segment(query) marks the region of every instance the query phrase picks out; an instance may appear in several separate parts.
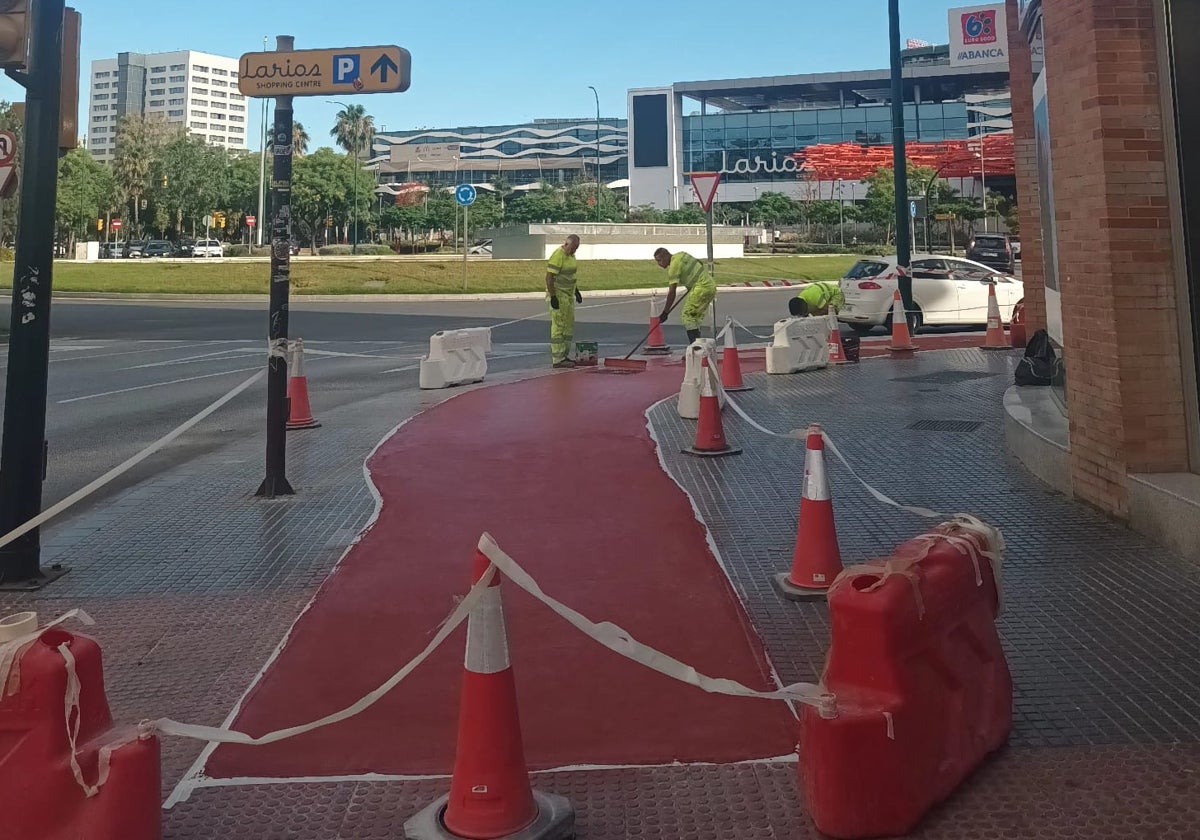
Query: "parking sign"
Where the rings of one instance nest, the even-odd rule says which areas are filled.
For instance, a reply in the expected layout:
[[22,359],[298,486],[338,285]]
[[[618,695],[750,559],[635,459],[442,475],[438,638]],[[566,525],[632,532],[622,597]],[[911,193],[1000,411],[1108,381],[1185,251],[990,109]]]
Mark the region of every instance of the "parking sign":
[[360,54],[340,54],[333,57],[334,72],[334,83],[351,85],[358,81],[360,74]]

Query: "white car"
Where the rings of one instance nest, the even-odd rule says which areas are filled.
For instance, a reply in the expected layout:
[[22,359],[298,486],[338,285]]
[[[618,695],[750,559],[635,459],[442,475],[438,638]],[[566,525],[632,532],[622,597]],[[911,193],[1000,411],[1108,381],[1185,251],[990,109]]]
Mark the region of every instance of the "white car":
[[[1003,323],[1009,324],[1014,306],[1025,297],[1021,281],[976,262],[956,257],[918,254],[912,257],[913,296],[916,309],[911,327],[918,330],[921,326],[987,325],[989,289],[994,287]],[[838,314],[838,319],[863,335],[879,325],[891,330],[894,295],[898,288],[896,257],[869,257],[857,262],[839,283],[846,302]]]
[[223,247],[219,241],[215,240],[197,240],[192,247],[192,257],[217,257],[219,258],[223,256]]

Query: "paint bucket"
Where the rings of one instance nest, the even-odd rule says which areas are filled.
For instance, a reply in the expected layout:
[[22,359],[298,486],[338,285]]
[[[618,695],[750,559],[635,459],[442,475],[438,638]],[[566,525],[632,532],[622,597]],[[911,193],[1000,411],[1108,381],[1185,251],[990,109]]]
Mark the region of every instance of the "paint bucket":
[[595,366],[598,362],[598,342],[576,342],[576,355],[575,360],[577,365],[582,366]]

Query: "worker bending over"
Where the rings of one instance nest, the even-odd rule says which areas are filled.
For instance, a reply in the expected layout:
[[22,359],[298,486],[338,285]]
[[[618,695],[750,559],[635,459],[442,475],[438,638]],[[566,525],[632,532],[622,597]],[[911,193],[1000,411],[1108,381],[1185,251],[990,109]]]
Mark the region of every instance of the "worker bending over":
[[686,298],[680,320],[687,332],[689,342],[693,342],[700,338],[700,329],[709,307],[715,299],[716,287],[712,277],[698,260],[684,251],[672,255],[666,248],[658,248],[654,254],[654,260],[662,268],[668,271],[669,290],[663,311],[659,317],[660,323],[665,323],[675,303],[678,285],[684,285]]
[[818,281],[806,286],[797,296],[789,300],[789,312],[794,317],[823,316],[831,313],[836,314],[845,303],[845,299],[838,281]]
[[574,336],[575,304],[583,301],[576,284],[577,263],[575,255],[580,243],[580,238],[573,234],[568,236],[563,245],[556,249],[549,259],[545,280],[549,304],[551,311],[550,348],[553,368],[570,368],[576,366],[569,356]]

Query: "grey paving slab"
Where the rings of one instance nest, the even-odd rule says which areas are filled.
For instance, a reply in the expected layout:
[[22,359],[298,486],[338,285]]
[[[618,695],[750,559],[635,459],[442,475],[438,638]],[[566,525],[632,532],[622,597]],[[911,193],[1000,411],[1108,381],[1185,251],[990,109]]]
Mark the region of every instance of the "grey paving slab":
[[[1004,568],[1005,610],[999,624],[1016,684],[1016,746],[1200,742],[1200,568],[1040,484],[1004,452],[1001,401],[1017,356],[964,350],[923,353],[908,361],[882,359],[792,376],[751,375],[755,390],[735,396],[739,404],[765,427],[782,432],[820,422],[864,479],[895,499],[949,513],[970,512],[1003,529],[1009,547]],[[764,436],[727,411],[726,436],[746,451],[737,457],[703,460],[677,454],[694,436],[694,424],[681,420],[668,402],[650,415],[670,471],[695,499],[768,652],[785,681],[817,679],[829,641],[826,605],[783,601],[769,582],[772,574],[790,568],[803,470],[804,444]],[[845,563],[880,557],[928,527],[926,521],[878,503],[837,463],[829,457],[839,539]]]

